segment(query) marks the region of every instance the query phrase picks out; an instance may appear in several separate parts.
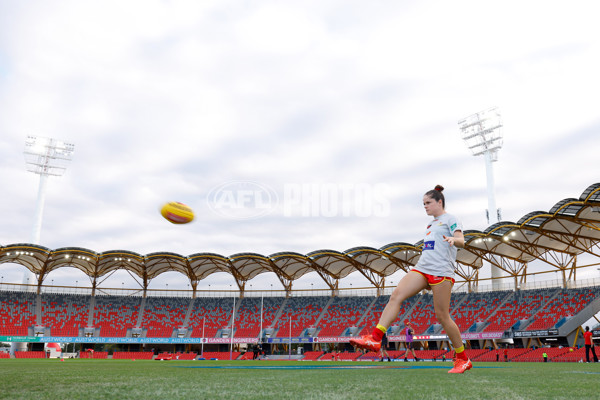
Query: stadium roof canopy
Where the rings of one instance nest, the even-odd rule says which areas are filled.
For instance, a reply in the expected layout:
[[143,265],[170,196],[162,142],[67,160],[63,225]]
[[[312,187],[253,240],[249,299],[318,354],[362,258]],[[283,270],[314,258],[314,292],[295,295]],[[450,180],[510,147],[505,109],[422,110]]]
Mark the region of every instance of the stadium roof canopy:
[[[0,246],[0,263],[15,263],[25,266],[37,276],[38,290],[49,273],[58,268],[71,267],[79,269],[89,276],[94,290],[110,274],[117,270],[125,270],[139,278],[145,291],[152,279],[167,271],[177,271],[188,278],[194,291],[201,280],[216,272],[227,272],[233,276],[241,291],[244,291],[246,282],[263,273],[274,272],[287,291],[291,290],[293,282],[309,272],[315,272],[335,291],[338,287],[339,280],[357,271],[363,275],[378,289],[384,288],[385,278],[400,270],[407,272],[420,258],[423,241],[412,243],[390,243],[378,249],[369,247],[354,247],[343,252],[327,249],[313,251],[305,255],[293,252],[279,252],[267,256],[254,253],[240,253],[228,256],[211,253],[197,253],[187,256],[166,252],[160,252],[143,255],[125,250],[115,250],[98,253],[92,250],[78,247],[68,247],[52,250],[42,246],[22,243]],[[487,262],[500,268],[514,278],[515,286],[526,279],[528,262],[540,260],[561,271],[564,283],[576,277],[577,256],[585,253],[600,257],[600,182],[588,187],[579,198],[570,198],[559,201],[548,211],[535,211],[527,214],[516,222],[502,221],[490,226],[483,232],[472,230],[465,230],[465,247],[457,252],[457,273],[470,285],[478,280],[479,269]]]

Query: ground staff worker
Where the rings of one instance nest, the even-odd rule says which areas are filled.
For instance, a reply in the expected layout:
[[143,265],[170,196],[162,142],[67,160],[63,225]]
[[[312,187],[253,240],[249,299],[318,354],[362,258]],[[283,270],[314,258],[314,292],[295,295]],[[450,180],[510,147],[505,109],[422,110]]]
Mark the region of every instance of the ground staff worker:
[[598,362],[598,358],[595,352],[595,351],[592,339],[592,332],[590,332],[589,326],[586,326],[585,329],[584,337],[584,341],[586,353],[586,362],[590,363],[589,353],[591,349],[591,351],[593,356],[594,362]]

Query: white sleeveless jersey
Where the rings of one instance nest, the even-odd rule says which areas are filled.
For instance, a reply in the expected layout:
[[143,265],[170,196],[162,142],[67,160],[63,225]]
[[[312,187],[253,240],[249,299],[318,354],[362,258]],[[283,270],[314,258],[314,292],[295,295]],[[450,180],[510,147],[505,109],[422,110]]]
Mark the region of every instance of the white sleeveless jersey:
[[454,277],[455,263],[457,252],[456,246],[450,246],[448,242],[444,241],[443,236],[449,237],[453,236],[455,231],[462,231],[462,225],[452,214],[444,213],[430,222],[427,228],[424,240],[422,253],[418,262],[414,268],[421,272],[435,276]]

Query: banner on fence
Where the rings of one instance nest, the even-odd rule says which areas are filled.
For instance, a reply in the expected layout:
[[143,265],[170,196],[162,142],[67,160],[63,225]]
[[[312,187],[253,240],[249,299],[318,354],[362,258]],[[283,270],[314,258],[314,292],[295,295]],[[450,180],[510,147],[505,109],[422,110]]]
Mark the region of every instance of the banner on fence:
[[127,344],[140,344],[144,343],[151,344],[199,344],[203,343],[207,344],[250,343],[258,343],[258,338],[177,338],[141,338],[105,337],[54,337],[48,336],[44,337],[16,336],[0,336],[0,341],[5,342],[32,342],[55,343],[104,343]]
[[475,340],[496,339],[501,339],[503,336],[503,332],[482,332],[480,333],[465,333],[461,334],[462,338],[462,339],[469,340]]
[[0,341],[3,342],[42,342],[42,341],[40,337],[20,336],[22,337],[14,336],[0,336]]
[[314,339],[313,337],[313,342],[326,343],[348,343],[352,337],[315,337]]
[[[463,333],[462,338],[466,340],[475,340],[498,339],[502,338],[504,332],[483,332],[479,333]],[[315,337],[313,341],[315,342],[328,343],[348,343],[352,337]],[[447,335],[443,335],[414,335],[412,340],[419,341],[442,341],[449,340]],[[406,339],[406,335],[393,335],[388,337],[389,342],[405,342]]]
[[[414,335],[412,340],[419,341],[440,340],[448,340],[448,339],[447,335]],[[399,342],[397,341],[404,342],[406,339],[406,335],[398,335],[396,336],[388,336],[388,340],[391,342]]]
[[224,344],[233,343],[237,344],[242,343],[251,343],[253,344],[258,343],[258,338],[237,338],[233,337],[235,338],[205,338],[204,341],[205,344]]
[[268,338],[267,341],[269,343],[290,343],[290,339],[292,343],[311,343],[315,340],[311,337],[297,337],[287,338],[283,337],[285,338]]
[[537,337],[556,336],[559,334],[558,329],[549,329],[547,330],[543,330],[521,331],[515,331],[514,333],[514,337],[517,338]]

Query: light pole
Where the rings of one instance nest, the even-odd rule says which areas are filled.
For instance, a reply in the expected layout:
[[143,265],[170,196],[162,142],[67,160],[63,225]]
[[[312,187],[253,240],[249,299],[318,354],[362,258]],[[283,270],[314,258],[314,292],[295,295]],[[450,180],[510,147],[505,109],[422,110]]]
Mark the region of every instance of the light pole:
[[237,298],[233,297],[232,314],[230,326],[230,360],[232,360],[233,340],[234,331],[235,317],[235,311],[236,299]]
[[[61,176],[66,169],[67,165],[71,160],[74,152],[74,144],[68,143],[54,139],[42,137],[31,136],[27,136],[25,143],[24,155],[27,170],[40,176],[36,203],[36,207],[33,226],[32,230],[31,243],[36,244],[40,244],[41,229],[47,181],[49,176]],[[26,272],[23,277],[23,283],[25,283]],[[29,277],[33,277],[33,273],[29,273]]]
[[50,176],[61,176],[66,171],[67,165],[72,159],[74,151],[74,144],[68,143],[54,139],[41,137],[28,136],[26,140],[24,153],[27,170],[40,176],[34,223],[32,234],[32,243],[39,245],[47,179]]
[[[503,137],[501,129],[503,126],[501,115],[496,107],[476,113],[457,122],[463,138],[468,148],[472,151],[473,156],[484,156],[486,168],[488,202],[487,217],[487,221],[489,225],[495,224],[501,219],[500,212],[496,207],[493,167],[492,163],[498,161],[498,152],[503,144]],[[491,266],[491,271],[492,281],[493,288],[498,290],[501,284],[502,270],[492,263]]]

